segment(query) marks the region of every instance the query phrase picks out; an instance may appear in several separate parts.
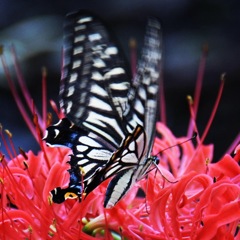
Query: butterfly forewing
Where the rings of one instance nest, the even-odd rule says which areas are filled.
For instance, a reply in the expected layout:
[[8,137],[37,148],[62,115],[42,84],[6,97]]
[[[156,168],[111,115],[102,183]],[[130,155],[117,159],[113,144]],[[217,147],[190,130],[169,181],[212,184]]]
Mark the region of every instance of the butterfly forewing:
[[[112,207],[125,195],[135,182],[143,178],[150,169],[152,165],[152,158],[150,158],[155,132],[155,128],[158,106],[160,73],[161,53],[161,38],[159,22],[155,19],[150,19],[148,23],[142,54],[142,56],[139,62],[136,76],[134,80],[134,94],[129,97],[129,101],[131,104],[131,110],[126,115],[128,132],[131,132],[134,128],[136,132],[137,125],[143,126],[142,127],[145,138],[138,142],[135,136],[135,142],[136,146],[133,154],[130,149],[130,145],[124,146],[124,144],[128,142],[126,137],[125,141],[112,157],[111,160],[102,171],[106,171],[105,176],[117,174],[111,181],[107,189],[106,197],[104,203],[104,207]],[[126,169],[126,164],[124,161],[126,155],[136,161]],[[141,150],[143,154],[138,154]],[[117,153],[120,157],[115,157]],[[127,163],[130,164],[131,160]]]
[[148,22],[142,53],[141,57],[138,63],[137,73],[133,81],[135,90],[134,95],[129,97],[132,98],[131,105],[131,109],[126,116],[128,125],[128,129],[135,128],[138,123],[143,126],[147,136],[147,141],[148,155],[150,155],[152,147],[153,138],[155,133],[155,127],[157,115],[158,107],[159,91],[160,71],[162,55],[161,54],[161,36],[160,25],[157,19],[151,18]]
[[122,124],[123,118],[123,113],[128,107],[128,93],[131,88],[131,82],[119,49],[110,37],[108,32],[103,24],[94,16],[80,12],[68,15],[64,29],[64,50],[63,48],[64,59],[61,84],[60,89],[60,105],[64,110],[66,116],[76,125],[99,135],[107,141],[112,143],[113,146],[118,147],[125,135],[125,125]]

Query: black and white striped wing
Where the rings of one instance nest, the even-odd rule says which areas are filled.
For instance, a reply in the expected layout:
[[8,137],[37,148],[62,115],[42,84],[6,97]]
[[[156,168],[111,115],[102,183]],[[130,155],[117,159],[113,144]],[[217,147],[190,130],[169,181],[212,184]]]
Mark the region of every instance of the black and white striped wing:
[[[110,158],[114,150],[110,148],[112,147],[108,143],[93,133],[90,133],[78,127],[71,122],[66,118],[64,118],[58,122],[58,123],[47,128],[45,137],[42,139],[46,141],[48,146],[56,147],[57,146],[64,146],[70,148],[72,151],[72,155],[70,155],[70,161],[68,162],[70,165],[69,173],[70,177],[68,187],[64,188],[58,187],[52,190],[51,193],[53,202],[57,203],[61,203],[69,198],[77,198],[81,199],[83,192],[85,192],[85,187],[87,182],[91,182],[96,172],[103,168]],[[98,186],[98,183],[94,182],[95,187],[94,188]]]
[[113,176],[119,173],[127,171],[138,166],[139,160],[145,156],[146,152],[146,137],[145,132],[142,126],[138,125],[132,133],[127,136],[120,147],[113,153],[109,159],[108,163],[101,169],[95,173],[93,180],[92,179],[86,184],[85,193],[88,194],[95,188],[96,182],[100,183]]
[[124,115],[127,129],[129,133],[124,140],[119,148],[114,153],[104,168],[95,174],[93,181],[86,185],[86,195],[95,188],[95,181],[100,183],[110,177],[113,177],[108,186],[104,203],[105,208],[109,208],[113,206],[127,193],[130,188],[148,172],[151,168],[153,161],[156,163],[158,159],[150,156],[155,132],[155,127],[158,104],[159,80],[160,74],[161,46],[160,27],[158,21],[154,19],[150,19],[148,25],[143,50],[142,57],[139,63],[138,70],[134,84],[134,88],[129,98],[130,111]]
[[[62,145],[71,148],[73,153],[69,162],[70,166],[70,182],[68,187],[63,189],[58,187],[51,192],[54,201],[59,203],[68,198],[80,197],[83,192],[87,194],[109,177],[116,175],[109,184],[104,205],[107,207],[115,205],[131,187],[150,167],[149,158],[151,151],[155,129],[158,95],[159,64],[161,59],[159,25],[157,21],[153,19],[149,21],[141,60],[138,65],[137,75],[132,85],[119,49],[113,41],[105,27],[94,15],[78,12],[67,16],[67,22],[65,28],[64,53],[64,59],[60,93],[60,105],[68,119],[64,119],[59,123],[48,128],[45,140],[50,146]],[[83,185],[80,183],[84,179]]]
[[133,82],[134,83],[135,95],[132,95],[132,102],[130,99],[131,105],[131,111],[128,112],[126,117],[128,125],[128,129],[135,128],[137,124],[143,126],[146,133],[147,141],[147,155],[150,155],[152,148],[152,144],[155,133],[155,128],[157,117],[159,101],[159,85],[161,70],[162,50],[161,33],[160,24],[157,19],[153,18],[148,19],[148,23],[144,40],[144,44],[141,57],[138,63],[137,73]]
[[61,84],[60,89],[60,106],[64,111],[68,119],[72,121],[75,125],[100,136],[114,147],[117,148],[125,137],[125,124],[123,124],[123,113],[129,109],[128,104],[128,94],[131,87],[130,77],[126,69],[125,63],[119,49],[113,41],[102,22],[96,17],[87,13],[77,12],[67,16],[64,31],[64,59]]
[[113,206],[126,194],[128,190],[150,170],[154,160],[156,163],[158,159],[150,156],[152,148],[155,132],[155,127],[159,102],[158,99],[160,74],[161,50],[161,42],[160,23],[155,19],[150,19],[148,23],[141,60],[140,60],[136,77],[134,82],[135,92],[131,104],[131,111],[126,115],[128,132],[130,132],[134,129],[133,135],[138,132],[137,136],[134,136],[133,141],[128,141],[127,137],[121,146],[112,157],[106,168],[102,169],[105,173],[102,175],[107,178],[115,174],[117,175],[109,182],[104,203],[104,206],[108,208]]
[[[70,147],[73,153],[69,162],[71,169],[69,170],[70,176],[70,182],[68,188],[62,189],[57,187],[52,193],[54,202],[61,202],[68,197],[79,196],[84,191],[87,184],[93,181],[94,189],[99,183],[93,179],[94,173],[105,166],[111,157],[112,153],[118,148],[127,135],[126,124],[123,117],[129,110],[128,95],[132,88],[130,78],[127,72],[123,58],[119,49],[110,36],[106,28],[98,18],[82,11],[67,15],[64,32],[63,67],[60,88],[60,106],[64,111],[67,118],[48,128],[44,139],[49,145],[54,146],[60,145]],[[82,178],[84,181],[84,190],[81,184]]]

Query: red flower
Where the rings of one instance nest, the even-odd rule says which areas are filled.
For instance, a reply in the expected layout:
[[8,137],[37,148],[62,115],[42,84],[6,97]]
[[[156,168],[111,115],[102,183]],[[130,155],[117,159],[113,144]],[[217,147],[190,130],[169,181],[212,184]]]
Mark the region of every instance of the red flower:
[[[238,239],[240,235],[237,231],[240,213],[240,189],[239,146],[233,159],[228,153],[217,163],[211,163],[213,156],[213,145],[203,145],[205,132],[202,138],[198,138],[196,147],[189,141],[179,146],[171,148],[161,153],[160,163],[159,167],[162,175],[157,171],[152,171],[148,174],[148,178],[140,181],[131,190],[114,208],[108,209],[103,209],[103,200],[108,180],[103,183],[91,193],[84,201],[68,200],[61,204],[52,204],[49,193],[54,187],[67,185],[69,176],[66,170],[70,167],[66,163],[69,159],[69,150],[65,148],[49,148],[41,141],[42,133],[47,125],[47,118],[46,107],[43,105],[43,118],[33,110],[34,124],[29,117],[21,101],[16,92],[2,55],[2,62],[16,101],[30,129],[38,141],[41,149],[36,156],[31,151],[13,156],[11,152],[15,151],[11,142],[11,134],[6,134],[10,140],[9,145],[5,134],[1,131],[2,142],[10,156],[4,157],[1,153],[0,182],[1,205],[0,224],[0,239],[7,239],[140,239]],[[155,139],[153,154],[157,154],[164,149],[184,141],[190,137],[179,138],[175,137],[165,124],[158,122],[156,129],[163,137]],[[195,119],[196,107],[190,104],[191,118],[189,132],[193,129],[197,130]],[[25,98],[31,98],[23,83],[19,78]],[[146,198],[136,196],[140,187],[146,194]],[[19,68],[15,59],[15,65],[19,73]],[[238,137],[235,142],[240,142]]]

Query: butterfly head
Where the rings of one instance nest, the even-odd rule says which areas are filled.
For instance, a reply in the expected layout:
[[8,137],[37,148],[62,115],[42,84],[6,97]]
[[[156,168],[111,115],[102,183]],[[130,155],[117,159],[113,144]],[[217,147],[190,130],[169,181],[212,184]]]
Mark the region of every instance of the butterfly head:
[[149,159],[154,165],[158,165],[160,161],[158,157],[156,156],[153,156],[149,157]]

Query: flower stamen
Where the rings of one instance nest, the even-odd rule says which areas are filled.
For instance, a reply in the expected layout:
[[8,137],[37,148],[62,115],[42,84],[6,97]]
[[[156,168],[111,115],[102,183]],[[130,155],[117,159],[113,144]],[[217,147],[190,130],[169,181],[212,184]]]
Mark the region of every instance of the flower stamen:
[[[198,70],[197,79],[195,87],[194,98],[194,107],[193,111],[196,119],[197,115],[198,109],[202,88],[202,86],[205,70],[206,63],[208,52],[208,45],[206,44],[204,44],[202,50],[202,54],[200,60],[199,68]],[[195,126],[194,121],[192,118],[190,118],[187,135],[189,138],[192,134],[193,130],[192,128]]]
[[225,75],[226,75],[224,72],[221,76],[221,80],[219,89],[217,97],[211,114],[207,124],[201,138],[201,144],[204,141],[210,128],[215,116],[217,110],[219,105],[223,90],[225,81]]
[[[34,128],[32,121],[29,117],[27,112],[21,99],[16,89],[10,74],[10,72],[4,56],[2,53],[1,58],[1,60],[4,71],[12,94],[17,106],[28,127],[32,134],[35,138],[37,140],[35,133]],[[15,68],[15,71],[18,73],[18,79],[21,78],[19,79],[23,78],[21,76],[20,70]],[[23,92],[23,94],[28,100],[28,94],[27,92]],[[27,100],[28,105],[31,101],[32,102],[30,98],[28,102]],[[13,56],[15,61],[17,61],[14,56]],[[15,67],[17,67],[19,66],[15,64]],[[12,53],[15,54],[15,53],[16,52]],[[22,85],[21,89],[23,87]]]

